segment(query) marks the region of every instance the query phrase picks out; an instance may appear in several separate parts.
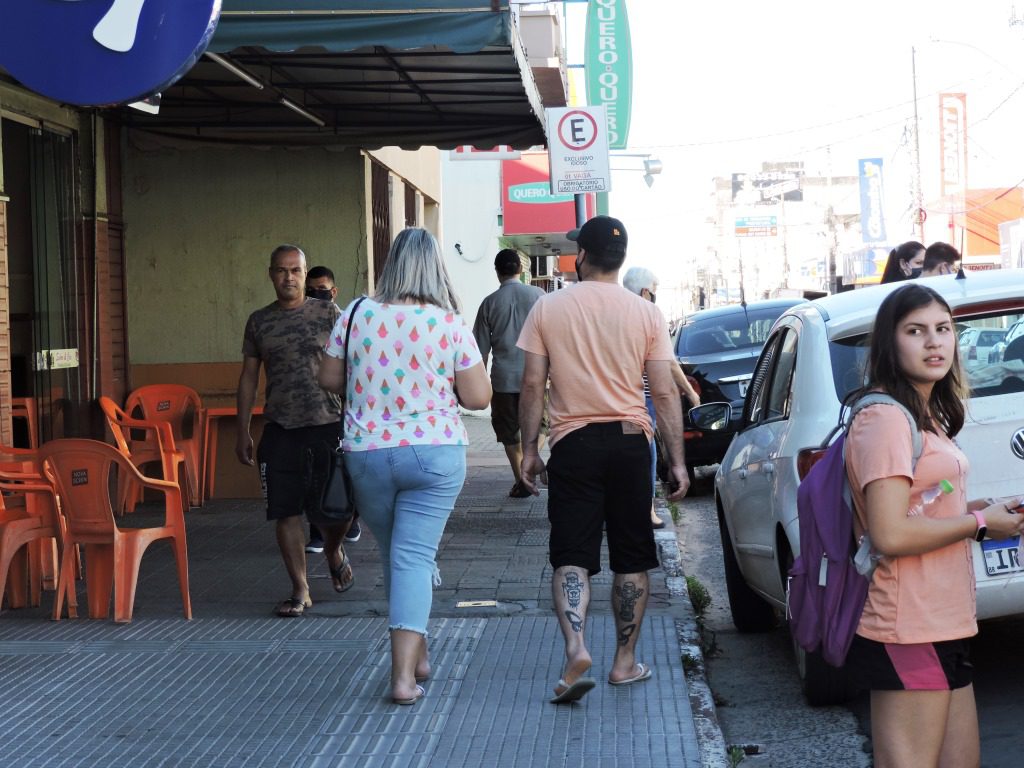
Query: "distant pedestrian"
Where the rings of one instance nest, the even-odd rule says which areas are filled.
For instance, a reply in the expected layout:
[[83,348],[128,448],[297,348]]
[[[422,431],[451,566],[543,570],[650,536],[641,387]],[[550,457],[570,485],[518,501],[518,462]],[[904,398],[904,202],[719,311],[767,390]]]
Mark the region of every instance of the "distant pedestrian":
[[[468,436],[457,405],[476,410],[487,406],[492,391],[471,331],[458,312],[458,304],[436,239],[424,229],[408,228],[397,234],[372,297],[364,299],[355,314],[351,303],[334,328],[320,372],[320,384],[330,392],[344,395],[343,446],[358,509],[379,545],[389,612],[391,647],[391,695],[396,704],[413,704],[425,694],[419,683],[431,674],[426,642],[438,545],[465,479]],[[345,333],[350,323],[352,329],[347,358],[343,360]]]
[[[312,267],[307,273],[305,283],[305,292],[308,297],[334,302],[336,301],[337,291],[334,273],[330,268],[321,265]],[[323,537],[315,524],[309,523],[310,538],[305,547],[306,553],[322,553],[324,546]],[[350,542],[358,542],[361,537],[361,531],[358,519],[358,512],[356,512],[349,527],[344,536],[344,540]]]
[[[238,428],[235,453],[243,464],[259,464],[261,482],[267,502],[267,519],[275,521],[277,542],[292,585],[292,594],[277,607],[278,616],[297,617],[312,605],[307,577],[302,518],[307,491],[308,468],[303,459],[309,448],[326,446],[333,450],[338,445],[340,413],[339,399],[324,392],[316,382],[323,348],[341,311],[334,303],[306,297],[304,287],[306,271],[305,254],[295,245],[280,245],[272,253],[268,272],[278,299],[251,314],[246,324],[243,343],[243,365],[237,392]],[[353,585],[353,572],[341,542],[350,521],[323,527],[327,560],[336,592],[344,592]],[[266,374],[265,424],[255,460],[250,425],[261,365]]]
[[[626,289],[655,304],[658,286],[657,277],[648,269],[641,267],[633,267],[626,272],[623,278],[623,284]],[[671,366],[673,378],[681,396],[686,397],[692,407],[700,406],[700,399],[677,361]],[[651,396],[647,374],[643,373],[642,382],[645,404],[655,430],[657,426],[656,414]],[[656,441],[651,441],[651,461],[652,489],[657,490],[657,450]],[[655,529],[664,528],[665,524],[656,513],[652,496],[650,513],[652,525]]]
[[907,241],[891,251],[880,281],[883,284],[910,279],[919,275],[924,262],[925,252],[925,246],[917,241]]
[[[587,612],[591,598],[590,577],[599,572],[602,529],[606,528],[613,581],[612,602],[616,628],[616,651],[607,681],[614,686],[646,681],[653,674],[649,665],[636,660],[636,646],[649,594],[648,571],[659,564],[648,512],[652,493],[649,445],[654,433],[640,386],[642,374],[647,373],[670,464],[670,478],[678,484],[667,498],[680,500],[689,487],[684,458],[680,399],[670,371],[675,363],[664,317],[654,306],[619,286],[619,271],[626,255],[627,235],[621,220],[599,215],[571,234],[580,249],[575,263],[580,285],[544,296],[531,310],[518,344],[527,353],[520,397],[520,422],[523,433],[522,483],[536,495],[538,478],[549,482],[548,513],[551,528],[549,548],[554,608],[565,642],[566,662],[552,702],[577,701],[596,684],[588,675],[592,662],[585,640]],[[547,468],[538,453],[540,427],[548,378],[551,457]]]
[[[890,293],[880,305],[871,338],[866,389],[887,392],[914,415],[923,438],[923,452],[914,466],[910,426],[901,410],[889,405],[871,405],[859,413],[846,441],[846,463],[854,502],[857,532],[868,532],[873,549],[881,556],[845,666],[856,682],[871,691],[871,730],[875,765],[896,768],[926,766],[978,766],[980,747],[968,639],[977,633],[975,583],[970,541],[1013,536],[1024,528],[1024,516],[1007,511],[1019,502],[966,501],[968,459],[953,441],[965,421],[960,360],[951,308],[936,291],[913,282]],[[939,487],[946,480],[956,492],[938,495],[925,505],[923,494]]]
[[929,277],[953,274],[957,272],[960,266],[961,256],[957,249],[945,242],[935,242],[926,249],[922,265],[921,277]]
[[515,345],[526,319],[535,302],[545,294],[540,288],[522,282],[523,263],[519,252],[512,249],[503,249],[495,256],[494,265],[500,287],[484,299],[479,308],[473,328],[473,332],[485,365],[492,352],[490,377],[493,392],[491,402],[491,423],[498,441],[502,443],[514,477],[514,483],[508,495],[514,498],[528,497],[531,493],[521,485],[522,446],[518,415],[520,385],[525,359],[524,352]]

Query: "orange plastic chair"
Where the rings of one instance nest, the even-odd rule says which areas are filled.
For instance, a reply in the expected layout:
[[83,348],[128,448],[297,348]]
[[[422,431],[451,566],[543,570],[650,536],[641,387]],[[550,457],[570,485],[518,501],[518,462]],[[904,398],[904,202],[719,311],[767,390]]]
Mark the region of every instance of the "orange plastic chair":
[[[0,446],[0,597],[6,592],[9,608],[40,605],[44,577],[49,574],[52,589],[55,585],[54,575],[56,571],[54,545],[58,555],[63,551],[63,523],[53,485],[43,473],[36,451]],[[49,568],[44,567],[49,556]]]
[[16,418],[25,419],[27,426],[29,448],[34,449],[38,447],[38,420],[36,402],[34,398],[12,398],[11,403],[11,411],[12,419]]
[[[185,454],[185,474],[188,486],[188,499],[192,506],[202,506],[203,468],[201,399],[197,392],[188,386],[175,384],[155,384],[141,387],[128,394],[124,411],[134,418],[137,408],[143,420],[153,422],[165,422],[171,425],[176,447]],[[152,437],[147,433],[146,447],[153,449]],[[191,427],[186,438],[184,426],[187,422]],[[131,447],[133,454],[139,446],[133,443]]]
[[[192,619],[188,580],[186,533],[180,487],[174,482],[146,477],[117,449],[105,443],[84,439],[60,439],[46,443],[40,450],[40,458],[52,473],[66,523],[65,541],[53,617],[60,620],[65,596],[69,598],[69,617],[77,617],[73,598],[72,563],[70,555],[75,544],[85,547],[85,572],[90,618],[107,618],[113,589],[115,623],[131,622],[141,559],[148,546],[159,539],[170,539],[174,550],[185,618]],[[109,491],[110,473],[116,466],[118,473],[128,473],[142,486],[164,493],[165,520],[162,526],[122,529],[115,522]]]
[[[165,422],[155,422],[131,418],[108,397],[100,396],[99,402],[118,449],[137,469],[152,463],[160,463],[162,472],[162,478],[180,484],[178,466],[186,461],[185,454],[176,448],[171,425]],[[133,511],[136,505],[142,501],[143,488],[134,482],[132,476],[119,472],[117,511],[118,515]],[[131,440],[132,429],[151,432],[154,438],[147,440]]]

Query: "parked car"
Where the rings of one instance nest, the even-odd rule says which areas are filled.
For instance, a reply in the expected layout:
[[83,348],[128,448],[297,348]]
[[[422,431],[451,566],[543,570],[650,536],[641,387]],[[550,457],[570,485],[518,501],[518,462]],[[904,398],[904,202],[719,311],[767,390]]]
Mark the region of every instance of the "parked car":
[[[715,477],[715,493],[731,613],[736,628],[746,633],[773,628],[784,613],[788,569],[799,551],[796,490],[839,418],[842,400],[862,383],[870,330],[880,301],[900,283],[842,293],[793,307],[778,319],[760,355],[740,414],[739,427]],[[994,497],[1024,494],[1024,361],[1014,360],[979,366],[966,372],[970,391],[966,424],[956,439],[971,460],[967,498]],[[998,317],[1008,326],[1024,317],[1024,270],[1001,270],[970,274],[964,281],[945,276],[924,280],[950,303],[957,321],[975,328]],[[977,588],[977,613],[979,620],[1024,612],[1024,578],[1015,539],[972,544]],[[826,665],[818,654],[806,654],[794,645],[807,699],[813,704],[837,703],[848,694],[844,673]],[[705,430],[731,430],[730,405],[724,404],[698,407],[690,414]]]
[[[742,410],[742,404],[757,358],[773,324],[784,311],[804,301],[796,298],[785,298],[732,305],[699,311],[689,316],[679,329],[674,339],[675,355],[704,403],[725,401],[734,404],[737,420]],[[695,467],[717,464],[721,461],[732,438],[732,432],[701,431],[687,418],[685,438],[686,464],[691,476]],[[666,466],[660,436],[656,436],[659,448],[658,472],[661,479],[666,480]],[[689,408],[689,403],[683,398],[684,414]]]
[[1000,351],[1005,345],[1004,340],[1007,334],[1007,329],[968,327],[960,334],[958,341],[964,367],[968,370],[1000,360]]
[[[1024,360],[1024,341],[1017,341],[1024,336],[1024,318],[1008,327],[1001,341],[996,344],[990,353],[990,359],[992,362],[1013,359],[1017,359]],[[1017,342],[1012,348],[1009,346],[1015,342]]]

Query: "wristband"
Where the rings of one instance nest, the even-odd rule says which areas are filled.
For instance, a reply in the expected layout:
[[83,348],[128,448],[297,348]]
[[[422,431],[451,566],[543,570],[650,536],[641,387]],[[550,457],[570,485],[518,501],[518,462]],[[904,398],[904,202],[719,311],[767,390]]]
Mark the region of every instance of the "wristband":
[[973,515],[977,522],[977,530],[973,537],[975,541],[980,542],[984,539],[987,533],[987,526],[984,515],[979,510],[973,510],[968,513]]

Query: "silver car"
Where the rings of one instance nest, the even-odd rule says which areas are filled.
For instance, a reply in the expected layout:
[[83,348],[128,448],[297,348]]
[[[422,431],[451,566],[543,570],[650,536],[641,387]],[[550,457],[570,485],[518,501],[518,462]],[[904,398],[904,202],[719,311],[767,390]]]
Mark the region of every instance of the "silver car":
[[[755,367],[738,429],[716,475],[715,491],[732,619],[740,631],[763,631],[773,627],[784,613],[787,572],[799,548],[796,491],[816,452],[838,422],[842,400],[862,383],[869,334],[881,299],[901,284],[897,283],[837,294],[791,308],[776,322]],[[972,368],[966,375],[971,388],[966,423],[957,440],[971,461],[968,498],[1024,494],[1024,360],[1006,360]],[[953,309],[957,323],[972,327],[1009,326],[1024,316],[1024,270],[994,270],[957,279],[950,275],[922,281],[942,294]],[[979,620],[1024,612],[1024,573],[1017,559],[1017,540],[977,543],[973,545]],[[844,674],[826,665],[817,655],[795,650],[806,696],[812,704],[837,703],[848,696]],[[728,405],[703,405],[692,413],[705,427],[729,429]]]

